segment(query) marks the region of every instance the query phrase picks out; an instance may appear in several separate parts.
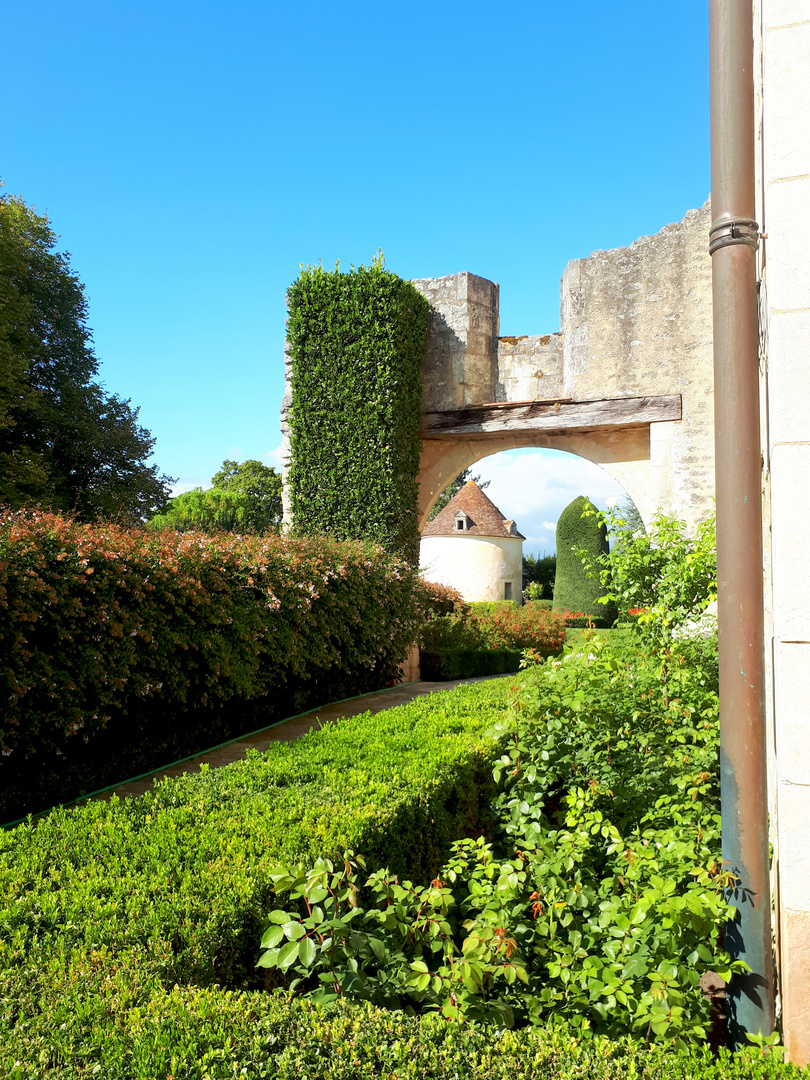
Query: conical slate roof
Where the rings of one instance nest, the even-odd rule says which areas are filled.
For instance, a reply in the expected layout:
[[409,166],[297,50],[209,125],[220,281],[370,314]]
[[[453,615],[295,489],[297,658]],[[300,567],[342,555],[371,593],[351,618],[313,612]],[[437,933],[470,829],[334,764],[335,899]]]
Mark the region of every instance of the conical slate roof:
[[[433,520],[427,523],[422,532],[422,537],[471,535],[476,536],[526,538],[517,529],[513,521],[505,517],[474,481],[468,481]],[[466,515],[463,530],[458,529],[456,524],[459,513]]]

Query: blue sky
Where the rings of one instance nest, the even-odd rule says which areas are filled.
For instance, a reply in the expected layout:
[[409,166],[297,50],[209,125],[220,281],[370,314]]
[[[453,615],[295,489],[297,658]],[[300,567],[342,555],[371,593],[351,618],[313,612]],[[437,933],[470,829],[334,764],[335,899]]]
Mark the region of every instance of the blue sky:
[[[597,3],[426,4],[310,3],[120,2],[33,1],[4,11],[3,109],[0,113],[0,172],[7,190],[48,214],[87,289],[91,325],[107,389],[131,398],[156,440],[155,458],[181,489],[208,482],[225,457],[277,462],[286,289],[303,263],[367,263],[381,247],[389,268],[408,279],[469,270],[501,284],[501,334],[543,333],[559,329],[559,280],[566,262],[655,231],[705,201],[709,187],[707,19],[705,4]],[[576,459],[542,458],[532,499],[525,485],[537,455],[520,454],[510,467],[491,459],[475,469],[493,480],[489,493],[530,538],[529,551],[553,549],[553,523],[563,505],[585,489],[596,499],[605,473]]]

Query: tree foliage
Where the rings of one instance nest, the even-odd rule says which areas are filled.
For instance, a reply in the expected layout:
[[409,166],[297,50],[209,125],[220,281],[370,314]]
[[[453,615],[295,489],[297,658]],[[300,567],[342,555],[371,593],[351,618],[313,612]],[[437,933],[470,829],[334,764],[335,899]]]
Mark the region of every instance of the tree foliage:
[[583,550],[578,553],[590,575],[597,580],[603,592],[601,603],[616,606],[622,615],[632,615],[649,636],[663,643],[682,632],[684,626],[694,626],[706,621],[705,610],[717,598],[716,529],[714,515],[698,526],[691,536],[683,523],[661,514],[654,516],[649,532],[635,531],[629,543],[623,530],[624,517],[610,511],[602,514],[592,507],[588,513],[612,534],[625,535],[625,541],[595,559]]
[[153,528],[167,528],[183,532],[195,530],[208,533],[225,532],[260,535],[278,531],[282,516],[281,477],[273,467],[269,467],[254,459],[239,463],[226,459],[218,472],[214,475],[211,489],[196,488],[172,498],[165,513],[153,517],[148,524]]
[[159,474],[157,465],[147,465],[155,440],[138,422],[138,409],[119,396],[107,393],[97,380],[98,366],[87,321],[87,304],[83,285],[71,269],[68,254],[54,250],[57,238],[45,216],[38,215],[20,199],[0,196],[0,503],[16,507],[37,505],[70,512],[85,520],[114,517],[139,521],[165,504],[171,479]]
[[548,555],[544,553],[542,557],[531,555],[523,555],[523,583],[524,595],[526,599],[552,599],[556,572],[556,554]]
[[471,469],[467,468],[461,473],[442,491],[429,514],[428,519],[431,522],[461,489],[467,482],[472,481],[476,483],[482,491],[490,485],[490,481],[486,481],[482,483],[480,475],[476,476],[471,476]]

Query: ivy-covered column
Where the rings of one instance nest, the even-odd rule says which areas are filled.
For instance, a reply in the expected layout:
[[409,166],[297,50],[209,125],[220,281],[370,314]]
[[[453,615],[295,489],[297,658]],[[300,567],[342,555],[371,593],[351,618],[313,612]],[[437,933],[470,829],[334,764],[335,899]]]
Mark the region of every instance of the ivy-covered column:
[[385,269],[381,255],[368,267],[352,268],[348,274],[307,266],[288,291],[289,312],[287,337],[288,391],[282,413],[286,441],[287,523],[295,532],[372,540],[414,562],[418,560],[417,480],[421,447],[422,363],[430,314],[430,303],[408,282]]

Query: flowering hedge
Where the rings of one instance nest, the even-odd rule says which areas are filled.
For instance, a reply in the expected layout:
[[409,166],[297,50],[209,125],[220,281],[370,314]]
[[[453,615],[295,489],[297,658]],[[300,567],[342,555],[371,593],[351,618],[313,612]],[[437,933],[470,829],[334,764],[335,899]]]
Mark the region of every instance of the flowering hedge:
[[0,782],[37,754],[66,755],[110,726],[124,729],[147,717],[151,723],[179,723],[179,715],[286,694],[291,705],[302,704],[301,691],[320,680],[339,680],[341,696],[382,685],[391,678],[418,631],[426,598],[417,574],[401,561],[372,546],[326,539],[304,540],[128,530],[109,525],[81,525],[52,513],[8,512],[0,518]]
[[519,607],[510,603],[491,605],[472,605],[470,609],[463,609],[452,614],[432,618],[423,629],[420,642],[424,650],[506,650],[519,651],[531,649],[541,658],[557,654],[562,648],[565,638],[565,615],[530,604]]
[[439,583],[424,581],[423,583],[428,599],[427,605],[429,618],[439,616],[471,610],[471,606],[466,603],[460,593],[452,587]]

